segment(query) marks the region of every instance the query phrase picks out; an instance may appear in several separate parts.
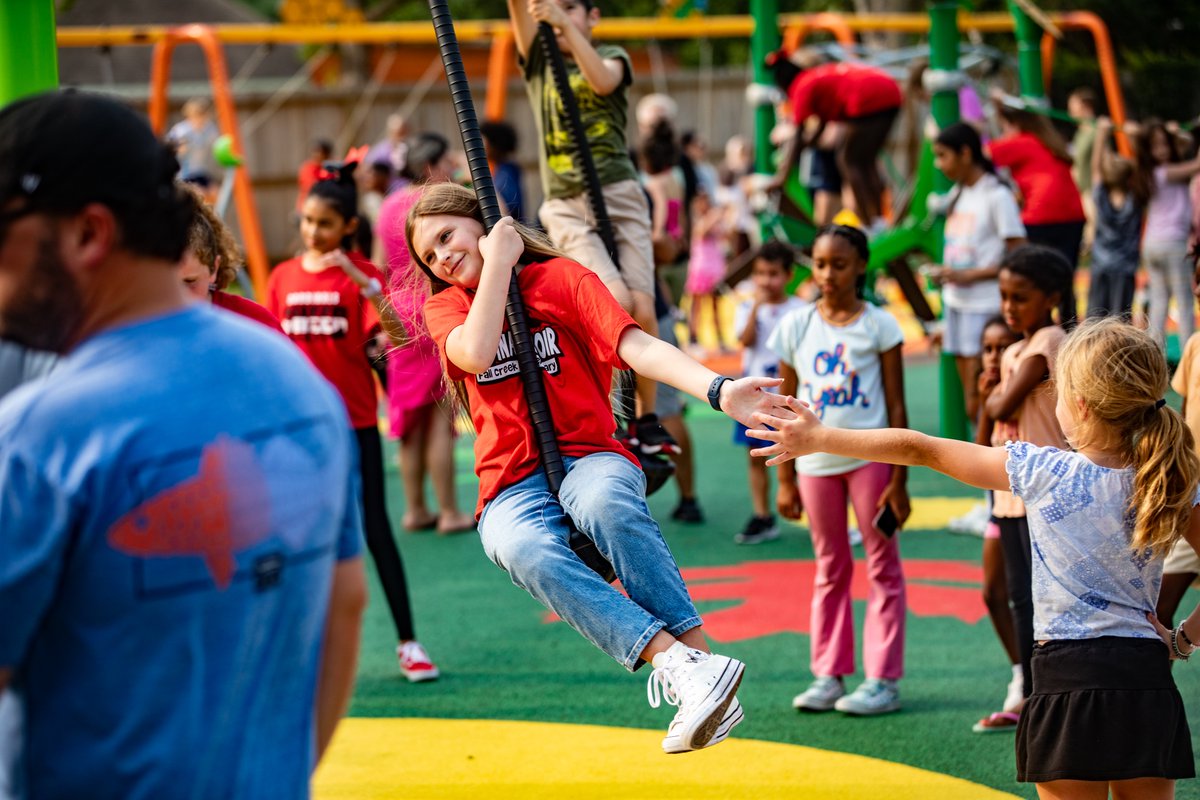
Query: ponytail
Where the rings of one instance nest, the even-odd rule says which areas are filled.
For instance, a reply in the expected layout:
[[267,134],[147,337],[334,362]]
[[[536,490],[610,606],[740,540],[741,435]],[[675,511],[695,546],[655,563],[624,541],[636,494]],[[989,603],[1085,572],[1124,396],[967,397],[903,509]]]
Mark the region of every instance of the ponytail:
[[1134,444],[1134,485],[1128,508],[1137,510],[1135,528],[1131,543],[1135,551],[1150,547],[1156,555],[1164,555],[1188,527],[1197,491],[1196,475],[1200,470],[1200,461],[1195,452],[1193,435],[1181,416],[1171,408],[1159,405],[1161,399],[1144,412],[1146,421]]
[[1093,442],[1117,443],[1134,469],[1134,481],[1127,508],[1127,519],[1132,520],[1131,548],[1139,553],[1148,549],[1158,556],[1165,553],[1186,531],[1200,482],[1200,457],[1195,453],[1193,435],[1178,413],[1164,405],[1170,374],[1160,345],[1145,332],[1113,317],[1085,321],[1069,336],[1060,349],[1056,369],[1056,389],[1071,406],[1079,402],[1089,413],[1078,421],[1071,442],[1077,449]]

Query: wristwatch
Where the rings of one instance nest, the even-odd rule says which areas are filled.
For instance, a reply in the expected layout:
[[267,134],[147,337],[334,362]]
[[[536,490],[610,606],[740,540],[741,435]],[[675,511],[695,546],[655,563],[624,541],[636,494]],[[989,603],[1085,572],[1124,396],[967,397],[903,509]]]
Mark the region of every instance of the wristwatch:
[[715,410],[721,411],[720,402],[720,394],[723,383],[734,380],[726,376],[719,376],[711,382],[707,392],[707,397],[711,407]]

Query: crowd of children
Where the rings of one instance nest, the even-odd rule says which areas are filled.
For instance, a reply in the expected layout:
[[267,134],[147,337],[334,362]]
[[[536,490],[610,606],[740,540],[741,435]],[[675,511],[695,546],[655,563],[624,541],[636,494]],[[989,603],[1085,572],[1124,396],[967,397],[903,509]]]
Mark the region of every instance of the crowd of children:
[[[779,240],[751,243],[745,148],[731,142],[720,170],[707,162],[701,138],[675,130],[672,103],[647,103],[634,150],[625,141],[632,63],[623,49],[590,41],[600,11],[587,0],[509,0],[510,20],[535,116],[544,202],[536,212],[524,200],[512,126],[492,123],[484,130],[506,217],[488,233],[475,194],[457,182],[458,162],[446,136],[410,133],[397,119],[364,165],[331,165],[327,142],[301,172],[300,229],[304,252],[274,269],[265,306],[343,396],[359,446],[366,537],[396,626],[401,671],[414,682],[437,677],[437,669],[416,639],[404,570],[386,510],[372,361],[384,358],[391,434],[400,441],[405,529],[470,530],[477,524],[457,508],[451,459],[456,404],[472,418],[480,486],[475,516],[486,556],[519,585],[629,671],[650,663],[650,700],[679,706],[661,747],[674,754],[718,744],[745,717],[737,692],[745,665],[710,651],[681,575],[645,502],[640,456],[669,454],[677,459],[681,501],[675,519],[699,523],[688,430],[661,391],[689,394],[735,419],[734,442],[747,449],[749,520],[733,540],[749,546],[780,537],[775,515],[807,522],[815,558],[808,685],[792,702],[801,711],[875,715],[901,709],[907,592],[897,536],[911,513],[906,467],[926,465],[989,492],[983,547],[984,601],[1012,669],[1002,705],[973,724],[975,732],[1017,731],[1017,774],[1055,796],[1084,796],[1089,781],[1157,797],[1193,771],[1185,716],[1167,664],[1190,653],[1198,611],[1171,628],[1183,594],[1200,572],[1199,463],[1193,453],[1200,409],[1200,336],[1194,336],[1190,244],[1196,233],[1190,182],[1200,169],[1179,128],[1152,121],[1128,128],[1136,158],[1116,155],[1113,128],[1088,90],[1071,95],[1079,127],[1070,147],[1047,118],[996,95],[1000,131],[989,140],[973,122],[946,126],[932,141],[936,167],[955,185],[946,198],[943,262],[921,270],[944,301],[940,347],[954,358],[976,444],[935,440],[907,430],[901,326],[866,291],[871,236],[886,228],[883,185],[875,162],[901,106],[901,87],[885,72],[857,65],[811,65],[776,54],[771,65],[789,96],[793,138],[770,189],[780,187],[809,148],[823,224],[844,204],[864,225],[822,224],[813,243],[806,300],[788,292],[798,252]],[[502,311],[513,276],[526,296],[566,474],[556,496],[541,469]],[[573,77],[618,249],[609,254],[598,235],[539,38],[548,22]],[[673,346],[677,305],[688,308],[692,355],[698,354],[700,310],[709,309],[719,345],[740,344],[742,378],[722,377]],[[235,253],[221,238],[218,223],[205,222],[184,282],[219,305]],[[857,520],[870,590],[861,645],[864,681],[850,692],[844,682],[856,672],[850,506]],[[1113,319],[1076,325],[1075,270],[1081,259],[1091,267],[1086,317],[1126,317],[1136,312],[1138,266],[1149,276],[1148,333]],[[1162,403],[1168,376],[1163,350],[1172,295],[1183,353],[1173,385],[1184,398],[1187,423]],[[609,397],[616,371],[637,372],[637,420],[617,438]],[[623,594],[572,553],[572,529],[586,533],[615,569]],[[722,332],[721,294],[748,276],[728,340]],[[1115,725],[1147,736],[1087,740],[1076,732]],[[374,230],[374,248],[353,242],[364,218]],[[1102,657],[1118,665],[1107,675],[1089,666]],[[435,485],[436,511],[425,502],[425,478]],[[774,494],[767,466],[779,466]]]

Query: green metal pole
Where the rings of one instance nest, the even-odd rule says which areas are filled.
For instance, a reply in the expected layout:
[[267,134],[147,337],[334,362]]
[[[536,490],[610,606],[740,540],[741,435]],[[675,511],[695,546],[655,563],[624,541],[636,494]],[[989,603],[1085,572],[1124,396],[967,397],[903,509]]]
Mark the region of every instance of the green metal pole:
[[[751,56],[754,82],[761,85],[773,85],[773,79],[765,64],[766,56],[778,49],[781,43],[777,19],[778,8],[776,0],[751,0],[751,11],[755,24],[751,42]],[[758,106],[755,111],[755,172],[774,173],[774,166],[771,159],[773,149],[770,139],[770,134],[776,123],[774,108],[770,104]]]
[[[931,22],[930,35],[930,70],[936,73],[956,73],[958,69],[959,33],[957,26],[958,2],[938,0],[929,4]],[[963,391],[954,356],[943,352],[940,358],[940,418],[942,436],[965,439],[969,437],[969,426],[964,402]],[[960,112],[957,88],[933,92],[931,99],[931,112],[940,130],[958,121]],[[935,259],[940,262],[944,244],[943,221],[940,217],[934,224],[931,241]],[[934,190],[940,193],[948,192],[953,184],[942,173],[934,171]]]
[[1042,31],[1040,27],[1014,0],[1008,0],[1008,7],[1014,19],[1014,27],[1018,48],[1018,71],[1021,95],[1025,99],[1044,101],[1045,97],[1040,44]]
[[0,107],[22,97],[51,89],[58,86],[57,51],[53,0],[1,0],[0,5]]

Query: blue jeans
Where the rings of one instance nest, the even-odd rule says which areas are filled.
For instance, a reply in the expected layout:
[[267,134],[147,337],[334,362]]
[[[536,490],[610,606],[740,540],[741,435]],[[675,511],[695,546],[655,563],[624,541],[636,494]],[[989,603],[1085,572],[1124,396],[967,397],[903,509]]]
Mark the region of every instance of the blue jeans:
[[[623,456],[613,453],[599,453],[580,458],[565,458],[567,472],[557,500],[551,495],[542,469],[504,490],[486,506],[478,524],[484,551],[514,582],[631,672],[640,666],[639,655],[659,629],[676,636],[702,624],[673,558],[645,502],[643,473]],[[567,545],[570,520],[596,543],[598,549],[612,564],[628,598],[585,565]]]

